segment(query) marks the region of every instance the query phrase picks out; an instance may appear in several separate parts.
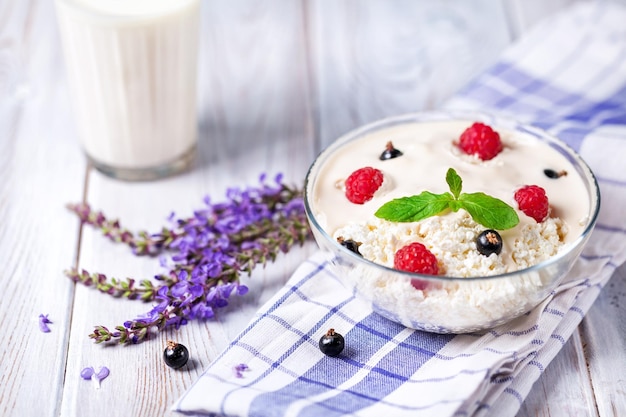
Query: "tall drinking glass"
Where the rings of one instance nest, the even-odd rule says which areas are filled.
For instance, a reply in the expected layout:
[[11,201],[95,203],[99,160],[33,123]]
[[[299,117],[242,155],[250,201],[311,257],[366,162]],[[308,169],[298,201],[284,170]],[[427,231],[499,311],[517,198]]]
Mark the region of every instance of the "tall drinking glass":
[[194,158],[197,140],[197,99],[196,94],[200,7],[200,0],[55,0],[57,15],[75,118],[82,146],[89,160],[97,169],[110,176],[126,180],[149,180],[171,175],[189,167]]

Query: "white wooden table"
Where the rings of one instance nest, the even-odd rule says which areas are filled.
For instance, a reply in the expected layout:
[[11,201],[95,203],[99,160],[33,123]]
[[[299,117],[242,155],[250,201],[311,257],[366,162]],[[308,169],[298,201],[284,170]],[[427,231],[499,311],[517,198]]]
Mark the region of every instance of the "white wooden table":
[[[111,180],[90,169],[80,151],[67,90],[53,7],[51,0],[0,0],[0,292],[0,416],[149,416],[174,415],[168,408],[242,329],[254,312],[283,284],[299,263],[315,250],[313,243],[279,258],[277,263],[245,280],[252,290],[208,322],[193,322],[177,331],[169,330],[139,345],[106,347],[94,344],[87,336],[97,324],[113,326],[148,310],[150,306],[139,302],[110,298],[92,289],[73,284],[62,272],[75,265],[119,277],[150,277],[162,271],[156,259],[134,257],[126,248],[111,243],[89,228],[81,228],[75,216],[65,209],[65,203],[87,201],[133,230],[158,230],[172,210],[184,217],[202,204],[204,194],[220,200],[228,186],[254,185],[259,174],[283,172],[290,183],[301,183],[307,168],[319,150],[343,132],[384,116],[435,107],[497,58],[498,54],[537,19],[565,6],[572,1],[508,1],[484,0],[472,2],[382,1],[205,1],[203,9],[199,94],[200,130],[199,159],[191,173],[153,183],[125,183]],[[520,410],[519,416],[626,416],[624,381],[626,373],[626,267],[621,267],[571,339],[541,377]],[[190,366],[175,372],[163,365],[161,355],[167,338],[184,342],[193,354]],[[112,372],[99,391],[78,376],[82,367],[107,365]],[[37,320],[39,313],[49,314],[51,333],[39,332]]]

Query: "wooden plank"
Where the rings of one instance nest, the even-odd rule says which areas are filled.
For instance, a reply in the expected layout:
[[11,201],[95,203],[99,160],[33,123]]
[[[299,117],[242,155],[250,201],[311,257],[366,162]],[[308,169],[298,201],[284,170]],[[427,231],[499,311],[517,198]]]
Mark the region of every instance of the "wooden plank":
[[621,416],[626,414],[626,397],[623,383],[626,372],[626,342],[623,335],[626,331],[626,306],[623,301],[626,297],[626,265],[622,265],[615,273],[586,316],[580,327],[549,366],[536,384],[520,410],[518,417],[567,415],[602,416]]
[[312,3],[312,38],[317,107],[319,111],[320,140],[323,146],[357,126],[388,116],[435,108],[493,62],[510,41],[504,11],[501,4],[487,1],[460,2],[396,1],[392,3],[381,1],[348,1],[340,2],[320,0]]
[[[172,210],[181,216],[192,215],[192,209],[202,207],[202,197],[207,193],[216,201],[222,200],[226,186],[255,185],[262,170],[271,175],[283,171],[288,182],[302,184],[305,173],[314,156],[314,148],[307,86],[309,82],[305,59],[301,3],[273,1],[269,2],[203,3],[200,83],[199,87],[201,124],[198,162],[192,171],[174,178],[150,183],[123,183],[106,178],[94,171],[89,176],[88,202],[133,229],[159,230]],[[278,263],[264,270],[258,270],[244,281],[252,290],[220,312],[215,320],[191,323],[177,330],[171,329],[151,340],[135,346],[109,348],[93,344],[86,336],[96,324],[114,326],[150,309],[150,305],[107,297],[87,288],[78,288],[74,308],[65,393],[62,410],[63,415],[128,415],[139,416],[170,415],[169,407],[190,386],[203,370],[245,326],[259,306],[278,290],[300,262],[315,247],[311,246],[282,257]],[[157,259],[134,257],[124,248],[112,244],[88,228],[83,234],[79,264],[83,267],[119,277],[150,277],[162,271]],[[190,366],[177,371],[167,368],[161,358],[166,339],[174,339],[188,346],[193,358]],[[81,369],[86,365],[110,367],[111,374],[98,392],[77,377]]]
[[626,273],[626,264],[618,268],[607,285],[600,294],[598,299],[591,308],[582,325],[582,338],[594,392],[597,399],[599,415],[603,417],[616,417],[626,415],[626,337]]
[[518,413],[517,417],[581,416],[592,417],[598,415],[588,375],[586,363],[579,333],[575,332],[559,353],[547,367],[540,379],[536,382]]
[[[56,29],[51,18],[51,2],[21,2],[3,2],[0,6],[0,220],[0,252],[2,256],[0,311],[0,326],[4,340],[0,348],[0,416],[58,416],[66,362],[68,333],[73,297],[73,284],[63,276],[63,270],[72,264],[76,256],[78,232],[78,222],[66,212],[63,204],[82,195],[85,169],[84,160],[72,136],[70,114],[55,111],[69,106],[65,90],[58,84],[59,62]],[[49,314],[51,333],[40,332],[38,325],[38,314]]]

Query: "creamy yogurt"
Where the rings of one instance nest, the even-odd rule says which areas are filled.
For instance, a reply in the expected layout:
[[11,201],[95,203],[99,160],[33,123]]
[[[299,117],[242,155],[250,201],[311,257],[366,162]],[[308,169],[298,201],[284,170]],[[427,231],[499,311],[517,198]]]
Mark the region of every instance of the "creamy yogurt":
[[56,0],[56,8],[79,134],[85,151],[95,164],[114,169],[139,169],[159,167],[170,164],[192,152],[197,139],[196,85],[200,0]]
[[[338,149],[324,161],[311,194],[312,206],[316,219],[329,235],[361,242],[360,252],[368,259],[387,266],[393,266],[393,253],[403,246],[413,241],[423,242],[438,258],[442,275],[461,277],[495,275],[528,267],[554,256],[561,248],[579,237],[588,223],[589,201],[585,184],[572,165],[561,153],[528,133],[498,129],[504,149],[495,159],[484,161],[462,153],[457,145],[459,136],[473,122],[469,120],[435,121],[403,124],[372,132]],[[448,168],[454,168],[463,180],[463,193],[482,192],[500,199],[517,210],[517,204],[513,197],[515,190],[524,185],[533,184],[545,188],[551,207],[550,218],[540,223],[518,210],[519,224],[511,229],[499,231],[503,239],[503,248],[500,254],[487,257],[476,252],[474,238],[484,227],[475,223],[465,211],[449,212],[414,223],[395,223],[376,218],[374,214],[379,207],[392,199],[414,195],[424,191],[443,193],[449,191],[445,176]],[[354,171],[366,165],[382,170],[385,180],[371,200],[361,205],[351,203],[345,196],[344,180]],[[403,156],[382,161],[378,158],[388,141],[403,152]],[[545,168],[569,173],[557,179],[548,178],[544,173]]]

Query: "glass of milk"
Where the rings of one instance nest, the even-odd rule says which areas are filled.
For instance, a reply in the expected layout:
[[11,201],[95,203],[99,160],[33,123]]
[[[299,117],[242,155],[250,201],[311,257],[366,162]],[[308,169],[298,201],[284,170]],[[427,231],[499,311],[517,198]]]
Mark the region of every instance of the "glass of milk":
[[58,21],[76,122],[82,146],[91,164],[106,175],[125,180],[150,180],[170,175],[186,169],[194,159],[197,140],[197,103],[196,88],[200,9],[200,0],[55,0]]

